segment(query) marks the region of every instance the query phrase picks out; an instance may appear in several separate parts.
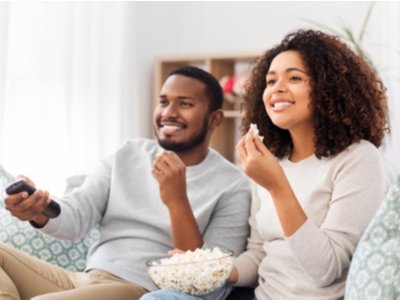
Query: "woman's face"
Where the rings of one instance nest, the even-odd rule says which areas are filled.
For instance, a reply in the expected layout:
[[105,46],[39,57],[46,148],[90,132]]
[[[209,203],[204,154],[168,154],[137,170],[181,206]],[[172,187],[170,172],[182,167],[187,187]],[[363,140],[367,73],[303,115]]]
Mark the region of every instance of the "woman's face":
[[313,132],[311,101],[311,92],[310,79],[307,69],[299,52],[293,50],[289,50],[281,53],[272,60],[271,64],[266,76],[266,87],[263,96],[263,100],[266,111],[273,124],[283,129],[289,130],[292,133],[296,131],[304,133],[304,130]]

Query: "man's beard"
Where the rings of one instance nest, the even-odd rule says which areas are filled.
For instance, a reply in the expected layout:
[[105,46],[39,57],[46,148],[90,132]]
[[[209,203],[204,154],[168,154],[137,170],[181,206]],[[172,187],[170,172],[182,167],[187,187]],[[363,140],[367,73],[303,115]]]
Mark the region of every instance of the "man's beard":
[[203,143],[205,140],[208,133],[208,118],[205,118],[201,129],[200,132],[193,135],[186,141],[181,142],[177,142],[165,140],[160,140],[157,134],[156,134],[158,142],[162,148],[166,149],[164,150],[172,151],[177,153],[186,151],[191,149]]

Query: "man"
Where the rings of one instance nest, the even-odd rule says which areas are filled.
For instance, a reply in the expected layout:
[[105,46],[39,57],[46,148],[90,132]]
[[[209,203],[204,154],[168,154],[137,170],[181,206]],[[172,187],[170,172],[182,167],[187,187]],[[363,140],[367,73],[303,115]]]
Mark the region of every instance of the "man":
[[248,180],[238,169],[209,147],[211,135],[223,118],[222,106],[223,96],[218,81],[205,71],[195,67],[184,67],[171,71],[160,92],[159,101],[154,113],[154,128],[158,142],[142,139],[128,141],[113,155],[106,160],[87,178],[82,186],[60,200],[61,214],[55,219],[49,219],[41,213],[49,201],[48,192],[39,190],[31,196],[24,192],[6,197],[5,206],[12,214],[22,220],[29,220],[33,226],[48,234],[61,239],[78,239],[99,224],[100,238],[89,251],[86,271],[82,273],[73,273],[30,257],[5,245],[0,245],[0,299],[28,299],[41,300],[60,299],[133,300],[156,288],[147,274],[145,263],[148,259],[163,256],[171,249],[192,250],[199,247],[218,247],[231,250],[238,254],[243,251],[249,231],[247,223],[250,206],[250,194]]

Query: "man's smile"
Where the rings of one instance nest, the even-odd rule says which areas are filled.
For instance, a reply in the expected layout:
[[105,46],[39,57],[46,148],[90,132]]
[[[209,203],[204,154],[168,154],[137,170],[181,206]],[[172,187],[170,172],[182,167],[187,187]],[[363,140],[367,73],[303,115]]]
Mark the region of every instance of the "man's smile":
[[173,121],[161,121],[159,124],[159,130],[161,134],[166,135],[171,135],[182,130],[187,128],[188,127],[184,124],[179,122]]

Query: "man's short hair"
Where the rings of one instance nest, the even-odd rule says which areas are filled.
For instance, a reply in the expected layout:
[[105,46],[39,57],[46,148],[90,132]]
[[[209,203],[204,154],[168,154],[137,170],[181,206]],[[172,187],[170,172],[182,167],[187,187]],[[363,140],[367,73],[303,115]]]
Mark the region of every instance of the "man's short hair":
[[206,71],[200,68],[193,66],[183,66],[172,70],[167,77],[174,75],[180,75],[190,77],[198,80],[202,82],[206,85],[206,93],[209,99],[209,111],[211,112],[216,110],[222,108],[223,102],[223,92],[221,86],[216,78],[212,75]]

